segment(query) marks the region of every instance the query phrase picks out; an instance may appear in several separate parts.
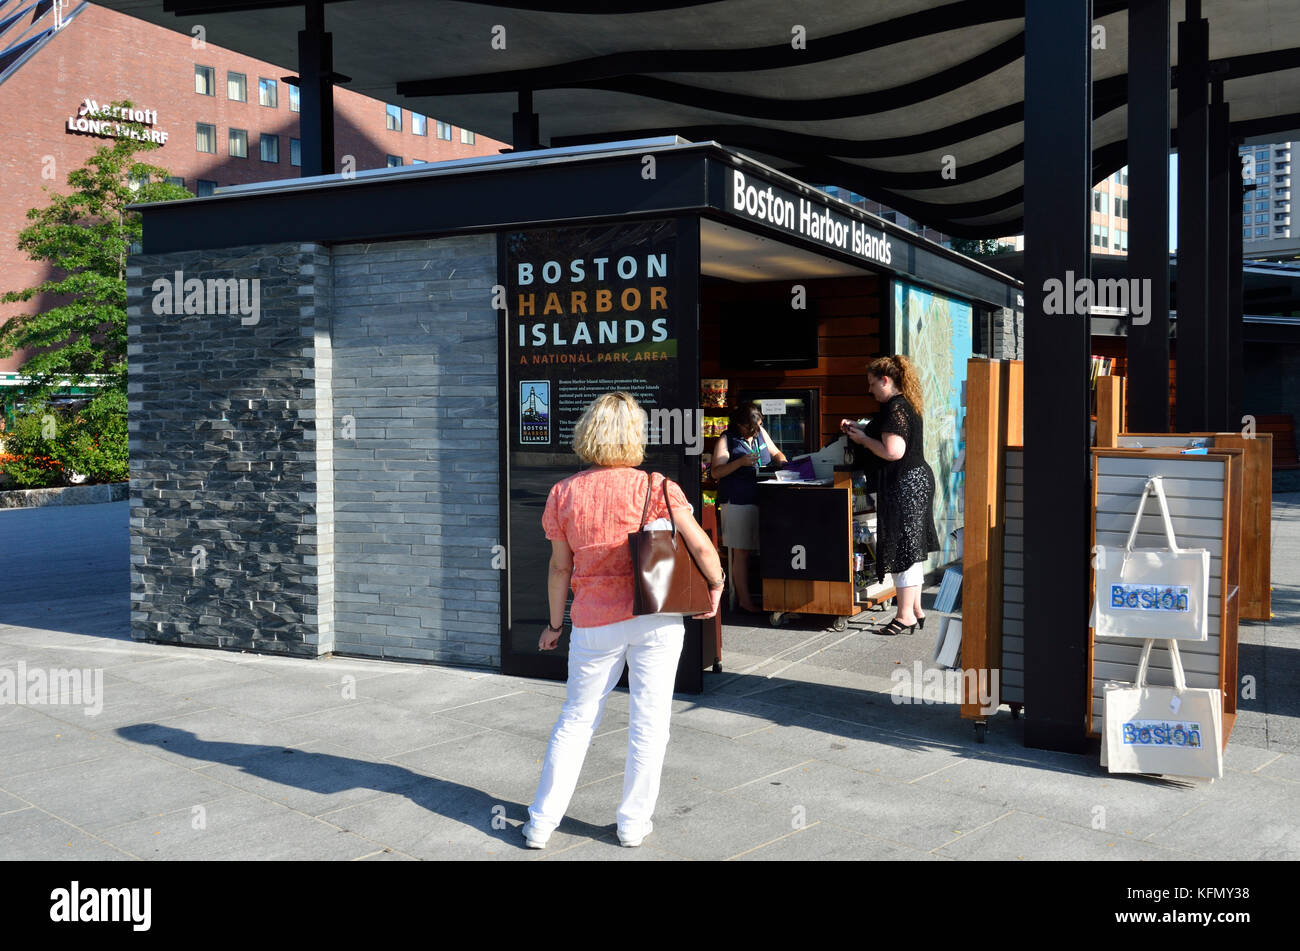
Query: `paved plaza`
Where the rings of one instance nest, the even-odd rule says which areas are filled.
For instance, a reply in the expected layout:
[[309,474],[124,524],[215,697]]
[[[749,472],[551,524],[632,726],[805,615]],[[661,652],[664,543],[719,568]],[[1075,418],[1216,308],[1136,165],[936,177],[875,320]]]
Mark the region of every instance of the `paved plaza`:
[[1242,700],[1222,779],[1210,784],[1107,775],[1096,757],[1025,749],[1022,725],[1003,707],[980,745],[953,705],[897,705],[890,694],[892,670],[930,659],[939,616],[915,637],[884,638],[871,632],[893,612],[865,615],[843,632],[824,631],[811,619],[779,628],[726,627],[723,674],[706,674],[704,695],[678,695],[654,832],[639,849],[620,848],[614,826],[627,739],[627,693],[611,695],[567,818],[542,852],[525,850],[519,833],[564,692],[563,684],[507,677],[492,672],[343,658],[309,661],[132,642],[129,636],[128,503],[0,511],[0,667],[102,669],[102,712],[89,717],[81,705],[0,704],[0,859],[514,859],[530,861],[696,859],[1300,859],[1300,493],[1274,499],[1274,622],[1241,624],[1240,672],[1256,678],[1256,698]]

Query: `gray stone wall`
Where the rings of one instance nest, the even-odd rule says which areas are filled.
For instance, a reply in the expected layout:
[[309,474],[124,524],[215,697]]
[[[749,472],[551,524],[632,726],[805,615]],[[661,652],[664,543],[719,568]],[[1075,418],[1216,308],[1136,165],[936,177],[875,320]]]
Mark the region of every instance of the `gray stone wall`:
[[1018,360],[1024,358],[1023,338],[1023,312],[1009,307],[1003,307],[990,310],[981,310],[979,339],[986,350],[986,355],[993,359],[1013,359]]
[[494,235],[336,246],[333,250],[333,358],[336,651],[343,653],[492,666],[500,666],[500,572],[493,567],[492,548],[499,543],[498,355],[497,317],[490,307],[491,287],[497,282]]
[[[292,244],[132,257],[128,269],[128,324],[132,634],[134,638],[313,656],[333,650],[330,526],[329,429],[317,438],[320,419],[329,419],[329,252],[316,244]],[[239,311],[230,301],[200,294],[199,313],[162,313],[175,299],[154,281],[182,280],[258,282],[256,314]]]

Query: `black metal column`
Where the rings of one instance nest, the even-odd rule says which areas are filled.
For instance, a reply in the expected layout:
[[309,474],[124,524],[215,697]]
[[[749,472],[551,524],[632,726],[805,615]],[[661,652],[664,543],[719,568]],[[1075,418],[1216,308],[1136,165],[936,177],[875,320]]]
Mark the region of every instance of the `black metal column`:
[[1129,241],[1129,277],[1143,282],[1149,288],[1147,322],[1143,324],[1130,320],[1128,330],[1127,429],[1134,432],[1169,432],[1169,203],[1170,83],[1169,0],[1132,0],[1129,5],[1128,30],[1128,91]]
[[512,150],[516,152],[540,149],[540,134],[539,117],[533,110],[532,91],[521,89],[518,94],[519,110],[512,114],[513,124]]
[[1025,479],[1025,663],[1026,746],[1077,752],[1085,742],[1090,537],[1089,430],[1089,314],[1048,312],[1048,294],[1057,285],[1068,299],[1078,280],[1090,280],[1091,155],[1091,0],[1063,3],[1058,0],[1027,0],[1025,23],[1025,379],[1024,383]]
[[1207,390],[1209,367],[1208,332],[1208,21],[1200,17],[1200,0],[1186,0],[1186,20],[1178,25],[1179,71],[1178,98],[1178,258],[1176,311],[1177,315],[1176,430],[1181,432],[1204,431],[1209,427]]
[[1224,370],[1229,348],[1230,243],[1232,236],[1229,231],[1229,201],[1232,190],[1228,177],[1237,158],[1230,151],[1229,105],[1223,101],[1223,81],[1216,79],[1213,83],[1212,101],[1209,110],[1208,146],[1209,156],[1208,168],[1207,329],[1207,431],[1223,431],[1231,428],[1228,418],[1228,375]]
[[332,35],[324,31],[323,0],[309,0],[305,3],[306,29],[298,32],[298,51],[300,86],[300,126],[301,176],[306,177],[334,173],[334,128]]
[[1230,252],[1228,306],[1228,352],[1227,357],[1228,379],[1228,431],[1238,431],[1243,425],[1244,326],[1243,321],[1243,204],[1247,195],[1238,152],[1239,140],[1228,143],[1232,161],[1229,172],[1229,248]]

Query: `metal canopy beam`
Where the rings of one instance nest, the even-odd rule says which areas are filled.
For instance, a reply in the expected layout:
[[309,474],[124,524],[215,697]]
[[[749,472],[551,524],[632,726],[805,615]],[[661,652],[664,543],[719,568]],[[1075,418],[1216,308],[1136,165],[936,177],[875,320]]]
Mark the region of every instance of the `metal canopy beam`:
[[1025,551],[1057,555],[1025,559],[1024,684],[1026,709],[1025,742],[1030,747],[1079,752],[1085,741],[1085,701],[1087,697],[1088,565],[1090,537],[1088,317],[1046,313],[1048,281],[1058,281],[1066,294],[1074,294],[1074,281],[1090,279],[1090,227],[1092,179],[1091,114],[1091,1],[1027,0],[1025,82],[1025,284],[1024,477]]

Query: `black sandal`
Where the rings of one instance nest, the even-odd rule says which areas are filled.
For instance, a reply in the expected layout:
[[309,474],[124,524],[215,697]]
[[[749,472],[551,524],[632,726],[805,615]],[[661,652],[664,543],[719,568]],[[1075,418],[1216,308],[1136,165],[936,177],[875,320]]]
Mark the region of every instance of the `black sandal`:
[[886,636],[895,636],[900,633],[912,634],[918,625],[915,622],[910,625],[903,625],[896,616],[885,627],[878,630],[875,633]]

